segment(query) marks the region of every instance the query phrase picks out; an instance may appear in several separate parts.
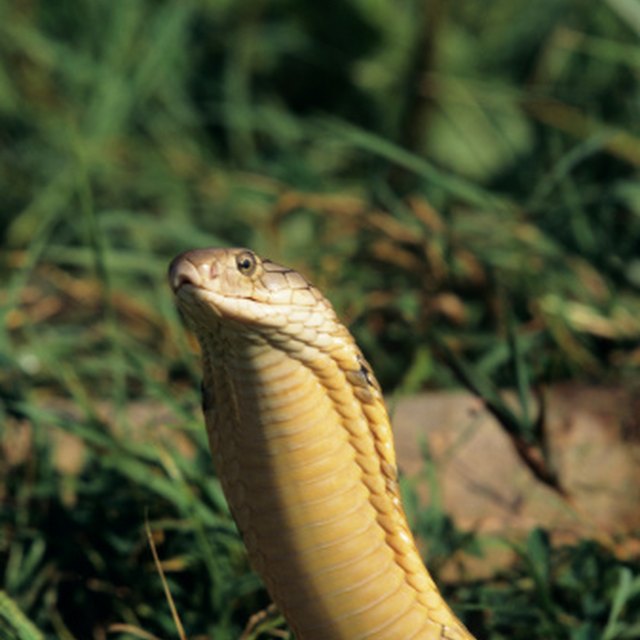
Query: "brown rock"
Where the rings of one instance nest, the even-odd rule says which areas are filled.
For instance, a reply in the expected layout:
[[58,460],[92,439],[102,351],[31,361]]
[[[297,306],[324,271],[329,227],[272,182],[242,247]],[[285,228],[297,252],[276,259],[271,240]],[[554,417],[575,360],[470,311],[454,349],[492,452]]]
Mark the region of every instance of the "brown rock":
[[402,470],[411,476],[418,472],[422,463],[419,440],[425,438],[433,462],[436,466],[445,510],[449,512],[460,527],[476,529],[483,532],[526,531],[538,525],[555,531],[560,535],[610,535],[629,532],[640,527],[640,434],[637,396],[633,391],[566,384],[545,391],[546,424],[550,456],[562,486],[568,494],[567,500],[538,481],[519,458],[510,439],[478,399],[461,392],[437,392],[400,400],[392,413],[399,463]]

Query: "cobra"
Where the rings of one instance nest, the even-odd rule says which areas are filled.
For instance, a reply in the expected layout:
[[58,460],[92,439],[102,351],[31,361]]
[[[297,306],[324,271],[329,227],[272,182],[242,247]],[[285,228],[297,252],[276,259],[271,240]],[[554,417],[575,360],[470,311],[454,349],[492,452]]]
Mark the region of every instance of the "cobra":
[[203,410],[213,459],[228,502],[252,563],[298,640],[474,640],[446,604],[421,559],[403,511],[398,488],[395,453],[388,414],[372,369],[324,296],[299,273],[241,248],[191,250],[176,257],[170,265],[169,279],[179,307],[200,343],[203,367]]

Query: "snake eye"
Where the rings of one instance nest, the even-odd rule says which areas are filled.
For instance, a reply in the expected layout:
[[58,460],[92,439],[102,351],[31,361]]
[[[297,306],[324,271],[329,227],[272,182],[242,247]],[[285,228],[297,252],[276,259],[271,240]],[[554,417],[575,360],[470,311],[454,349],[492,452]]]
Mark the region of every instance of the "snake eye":
[[248,251],[244,251],[236,257],[236,264],[238,269],[243,275],[247,276],[251,276],[254,272],[257,266],[257,261],[255,256],[252,252]]

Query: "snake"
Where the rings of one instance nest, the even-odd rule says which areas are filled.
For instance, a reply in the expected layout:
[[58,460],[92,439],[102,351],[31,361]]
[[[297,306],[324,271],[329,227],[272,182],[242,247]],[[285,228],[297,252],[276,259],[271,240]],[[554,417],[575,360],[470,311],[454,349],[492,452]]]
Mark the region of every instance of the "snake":
[[202,364],[202,407],[214,466],[233,517],[245,545],[251,566],[261,577],[272,600],[283,615],[297,640],[474,640],[471,634],[448,606],[423,563],[402,506],[391,426],[379,382],[352,336],[322,293],[297,271],[262,257],[247,248],[192,249],[177,256],[169,266],[169,283],[175,295],[177,306],[200,345]]

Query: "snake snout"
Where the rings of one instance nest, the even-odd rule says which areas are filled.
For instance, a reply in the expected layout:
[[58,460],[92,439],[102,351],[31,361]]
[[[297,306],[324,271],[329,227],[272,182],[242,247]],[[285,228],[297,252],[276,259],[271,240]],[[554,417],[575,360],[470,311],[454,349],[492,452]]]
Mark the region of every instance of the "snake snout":
[[186,284],[194,286],[198,286],[201,281],[201,275],[197,267],[189,259],[185,254],[181,254],[172,261],[169,268],[169,283],[174,293],[177,293],[181,286]]
[[208,281],[214,279],[218,274],[217,259],[224,250],[214,249],[194,249],[182,253],[174,258],[169,267],[169,282],[175,294],[181,286],[186,284],[196,287],[204,287]]

